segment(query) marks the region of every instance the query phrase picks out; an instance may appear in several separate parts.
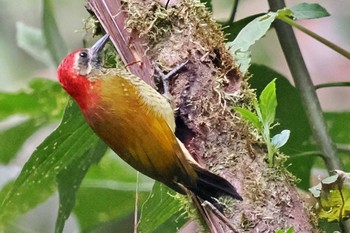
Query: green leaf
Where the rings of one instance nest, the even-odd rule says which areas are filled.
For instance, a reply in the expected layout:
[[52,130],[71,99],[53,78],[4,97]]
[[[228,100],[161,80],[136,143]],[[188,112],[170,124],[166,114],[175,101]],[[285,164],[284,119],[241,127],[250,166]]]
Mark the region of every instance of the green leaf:
[[289,8],[292,12],[293,16],[295,20],[306,19],[312,19],[330,16],[330,15],[325,8],[324,8],[320,5],[316,3],[301,3]]
[[249,110],[244,108],[238,107],[234,107],[234,110],[240,113],[243,118],[244,119],[251,123],[252,123],[255,128],[260,129],[262,128],[261,122],[259,120],[257,115]]
[[[96,229],[107,223],[133,215],[135,207],[135,191],[124,191],[111,189],[93,188],[87,188],[82,186],[78,192],[76,205],[74,208],[74,213],[78,220],[81,228],[82,232],[91,232],[91,229]],[[138,195],[138,199],[139,203],[143,203],[147,197],[148,192],[140,192]],[[132,220],[127,224],[133,225]]]
[[46,45],[44,36],[41,30],[36,28],[30,27],[21,22],[17,22],[16,25],[16,35],[17,45],[25,51],[35,59],[43,63],[48,66],[53,66],[54,64],[52,60],[49,52]]
[[179,211],[179,212],[175,214],[171,217],[169,218],[162,224],[156,229],[151,233],[177,232],[180,232],[181,227],[185,225],[189,220],[189,219],[186,214],[184,214]]
[[63,230],[65,222],[68,218],[74,206],[76,198],[76,193],[80,185],[88,170],[93,163],[97,163],[102,157],[106,153],[107,147],[102,141],[98,141],[95,146],[88,151],[83,158],[79,157],[74,161],[73,161],[62,171],[57,175],[57,179],[59,195],[59,203],[60,201],[58,216],[57,216],[55,233],[61,233]]
[[346,219],[350,217],[350,174],[336,169],[335,174],[322,180],[319,184],[315,186],[310,189],[311,192],[318,201],[320,207],[319,212],[319,217],[326,219],[330,222],[335,221],[341,221],[342,219]]
[[[271,130],[271,136],[279,133],[283,130],[287,128],[291,131],[291,134],[287,144],[281,148],[282,152],[290,156],[286,164],[289,164],[288,169],[301,180],[297,185],[305,190],[307,190],[310,186],[310,172],[316,157],[314,156],[293,156],[303,152],[316,150],[314,143],[311,142],[310,138],[312,138],[311,128],[305,113],[303,109],[301,100],[296,89],[288,80],[288,79],[275,71],[263,65],[252,64],[249,70],[252,76],[249,80],[251,87],[257,90],[257,95],[259,96],[265,86],[276,78],[276,87],[277,91],[278,107],[276,111],[276,120],[278,121],[279,125],[274,126]],[[339,127],[341,124],[339,121]]]
[[266,86],[259,97],[259,106],[261,111],[263,123],[266,128],[269,128],[271,124],[275,121],[275,114],[277,106],[276,88],[275,79],[274,79]]
[[294,233],[294,227],[291,227],[286,230],[284,230],[280,229],[275,232],[278,233]]
[[256,18],[265,14],[262,13],[257,14],[253,15],[252,15],[237,21],[228,23],[229,24],[223,23],[223,29],[226,36],[227,41],[232,41],[236,38],[240,31],[252,21]]
[[292,13],[293,14],[291,10],[288,8],[282,8],[284,9],[280,9],[276,12],[277,14],[276,18],[281,18],[279,19],[286,17],[292,17]]
[[20,122],[14,126],[4,130],[0,130],[0,163],[8,163],[17,153],[21,148],[23,144],[32,134],[46,123],[48,123],[42,119],[36,119],[30,118]]
[[0,120],[10,116],[14,114],[20,114],[38,117],[39,116],[46,117],[50,119],[58,119],[61,115],[64,108],[67,98],[59,84],[50,80],[44,79],[35,79],[30,82],[28,90],[22,90],[16,93],[0,93]]
[[13,185],[11,189],[7,194],[0,207],[0,228],[20,214],[25,212],[39,204],[51,196],[56,189],[55,180],[57,174],[66,169],[73,162],[80,159],[81,160],[99,145],[100,140],[92,131],[83,118],[77,105],[69,105],[67,108],[60,126],[49,136],[38,147],[24,166],[20,174]]
[[337,143],[342,144],[350,144],[349,140],[350,124],[345,123],[350,121],[350,112],[326,112],[324,115],[329,128],[329,130],[333,140]]
[[321,196],[322,187],[322,183],[320,181],[320,183],[310,188],[309,189],[309,190],[313,196],[313,197],[318,198]]
[[275,19],[278,13],[270,12],[262,16],[256,18],[243,28],[237,36],[234,41],[227,43],[227,47],[229,48],[229,52],[234,56],[236,60],[236,64],[239,65],[241,72],[246,73],[249,67],[251,59],[250,58],[250,53],[249,48],[258,40],[266,34],[272,23]]
[[[77,201],[74,210],[75,215],[79,223],[82,232],[92,231],[90,229],[99,229],[113,225],[121,224],[118,219],[126,218],[133,214],[135,207],[135,196],[136,187],[138,187],[138,202],[140,207],[147,198],[153,186],[154,180],[140,174],[137,184],[136,174],[136,170],[131,167],[122,160],[114,153],[107,153],[97,165],[93,165],[84,179],[77,195]],[[118,225],[118,229],[122,226]],[[133,223],[127,223],[131,225]],[[99,231],[103,232],[107,231]]]
[[0,93],[0,121],[13,115],[27,115],[23,121],[23,117],[10,124],[8,122],[15,119],[12,117],[3,122],[7,126],[0,129],[0,161],[7,164],[16,154],[27,139],[37,130],[41,127],[59,118],[62,114],[67,98],[62,89],[58,83],[45,79],[35,79],[30,82],[28,89],[18,91],[17,93]]
[[[11,179],[8,174],[5,179],[9,181],[5,184],[1,186],[0,193],[0,197],[1,203],[4,199],[5,201],[5,198],[9,192],[11,190],[14,183],[14,180],[11,180]],[[3,233],[3,227],[1,223],[0,224],[0,228]],[[14,170],[13,167],[12,169]]]
[[337,156],[341,156],[341,159],[344,165],[344,170],[349,171],[350,171],[350,161],[349,152],[350,144],[349,140],[350,124],[345,123],[350,121],[350,112],[328,112],[324,114],[332,140],[335,142],[338,150]]
[[[150,195],[148,199],[143,206],[139,223],[138,228],[138,232],[152,232],[158,228],[170,218],[181,210],[181,204],[178,199],[174,198],[175,192],[164,185],[158,182],[156,182]],[[182,227],[179,225],[175,227]],[[171,232],[176,232],[174,231],[168,230]]]
[[113,152],[110,149],[109,151],[98,164],[91,167],[87,175],[82,184],[82,188],[92,188],[107,189],[124,192],[135,192],[137,186],[138,192],[151,192],[154,182],[154,180],[140,173],[137,180],[137,171],[119,157]]
[[42,26],[44,35],[47,45],[48,50],[50,51],[50,55],[56,66],[58,66],[61,61],[67,54],[68,50],[66,45],[59,31],[54,15],[54,1],[52,0],[43,0],[43,18],[42,20],[43,24]]
[[230,51],[248,51],[251,46],[256,43],[257,40],[264,36],[270,27],[276,16],[276,13],[271,12],[269,13],[256,18],[253,20],[241,30],[234,41],[230,43],[228,43],[228,46],[232,47]]
[[286,144],[290,136],[290,130],[282,130],[282,132],[276,135],[272,138],[272,144],[273,144],[275,148],[280,148]]

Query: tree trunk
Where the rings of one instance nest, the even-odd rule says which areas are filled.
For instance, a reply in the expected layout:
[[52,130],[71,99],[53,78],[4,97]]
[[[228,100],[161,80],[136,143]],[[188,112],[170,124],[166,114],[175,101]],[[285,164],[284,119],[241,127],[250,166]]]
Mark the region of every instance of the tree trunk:
[[[228,207],[225,213],[238,232],[274,232],[279,229],[287,229],[294,226],[294,232],[317,232],[308,210],[293,184],[293,178],[284,168],[281,163],[276,162],[274,168],[269,168],[266,159],[266,147],[256,135],[257,131],[247,125],[233,109],[234,106],[252,106],[252,100],[256,97],[247,82],[247,77],[242,76],[232,57],[225,47],[223,33],[220,26],[215,22],[204,6],[199,1],[193,0],[171,1],[165,10],[165,3],[152,0],[130,0],[117,4],[111,0],[88,0],[88,6],[97,16],[105,30],[109,33],[123,60],[131,71],[145,80],[151,85],[155,86],[153,79],[149,78],[153,69],[149,61],[156,61],[163,70],[168,70],[189,59],[186,68],[176,77],[171,80],[171,92],[176,109],[177,136],[185,145],[194,158],[215,173],[227,179],[236,187],[238,192],[243,198],[244,202],[234,201],[228,199],[222,200]],[[125,42],[123,46],[117,44],[121,39]],[[225,232],[230,232],[229,228],[223,224]],[[122,35],[119,39],[116,34]]]

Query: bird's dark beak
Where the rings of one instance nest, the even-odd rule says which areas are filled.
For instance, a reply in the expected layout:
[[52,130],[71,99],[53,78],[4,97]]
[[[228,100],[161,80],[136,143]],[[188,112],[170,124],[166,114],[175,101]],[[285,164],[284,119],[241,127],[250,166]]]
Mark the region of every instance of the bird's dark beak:
[[100,65],[100,53],[102,52],[103,48],[107,41],[109,37],[109,34],[106,34],[98,40],[90,49],[91,57],[91,62],[95,64],[96,65]]

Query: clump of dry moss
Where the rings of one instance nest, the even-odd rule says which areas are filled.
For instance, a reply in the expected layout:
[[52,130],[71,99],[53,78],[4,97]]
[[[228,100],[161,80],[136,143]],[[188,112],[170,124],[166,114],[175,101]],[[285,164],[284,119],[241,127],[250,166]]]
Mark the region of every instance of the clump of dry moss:
[[157,1],[153,1],[145,3],[133,0],[124,0],[124,10],[128,13],[127,27],[131,30],[136,30],[146,43],[148,48],[149,55],[160,63],[165,69],[169,68],[169,63],[165,57],[174,52],[182,54],[183,59],[187,59],[187,51],[180,51],[184,48],[191,50],[191,43],[200,48],[203,55],[201,59],[205,63],[209,61],[215,65],[215,69],[212,75],[216,77],[213,89],[217,94],[223,108],[234,103],[234,106],[239,106],[247,108],[251,108],[252,100],[256,98],[255,94],[250,88],[246,78],[243,75],[236,66],[232,56],[225,47],[225,37],[221,25],[214,20],[211,14],[206,8],[204,4],[197,0],[180,0],[178,4],[167,9]]
[[215,22],[203,4],[196,0],[190,1],[182,0],[175,6],[165,9],[165,7],[157,1],[152,1],[148,4],[133,0],[124,1],[125,9],[128,15],[127,27],[133,30],[137,30],[142,37],[146,37],[148,46],[155,46],[162,41],[168,39],[173,34],[180,33],[201,42],[200,44],[207,50],[210,50],[222,46],[224,39],[221,26]]

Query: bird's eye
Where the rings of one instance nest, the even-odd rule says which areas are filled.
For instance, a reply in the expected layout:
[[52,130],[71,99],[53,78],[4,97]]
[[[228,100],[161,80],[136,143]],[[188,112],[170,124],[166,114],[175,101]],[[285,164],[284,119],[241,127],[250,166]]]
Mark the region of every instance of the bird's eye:
[[88,56],[87,52],[83,51],[84,52],[80,52],[79,55],[81,58],[85,58],[88,57]]

